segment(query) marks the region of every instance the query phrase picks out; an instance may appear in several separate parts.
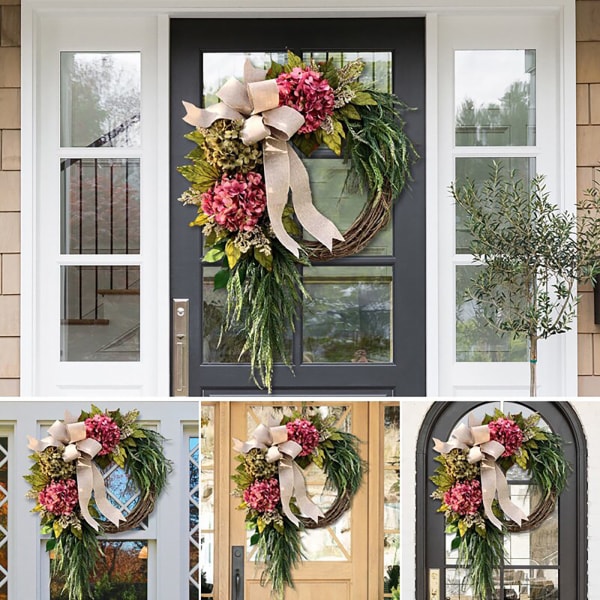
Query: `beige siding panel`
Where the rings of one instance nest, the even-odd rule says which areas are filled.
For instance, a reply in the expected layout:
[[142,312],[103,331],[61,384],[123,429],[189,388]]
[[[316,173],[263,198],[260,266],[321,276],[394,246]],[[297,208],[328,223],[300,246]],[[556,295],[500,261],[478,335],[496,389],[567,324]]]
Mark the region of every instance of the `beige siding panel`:
[[19,213],[0,213],[0,253],[16,253],[20,252],[20,217]]
[[0,45],[6,47],[15,47],[20,46],[20,35],[21,11],[19,6],[2,6],[0,9]]
[[15,337],[19,335],[20,313],[20,296],[14,295],[4,295],[0,297],[0,337]]
[[20,383],[19,379],[0,379],[0,397],[20,396]]
[[596,0],[581,0],[576,2],[576,15],[577,31],[576,36],[578,41],[600,41],[600,2]]
[[585,191],[593,187],[594,178],[600,181],[600,172],[596,171],[593,167],[577,167],[577,190],[578,198],[582,198]]
[[0,171],[0,212],[18,212],[20,209],[20,172],[16,171]]
[[581,396],[600,396],[600,377],[588,376],[580,376],[578,379],[578,394]]
[[589,86],[590,90],[590,122],[597,125],[600,124],[600,83],[596,83]]
[[590,86],[587,84],[580,84],[576,86],[576,121],[578,125],[585,125],[590,123]]
[[578,325],[578,330],[580,334],[585,333],[593,333],[597,334],[600,333],[600,326],[594,323],[594,316],[593,293],[589,292],[583,292],[581,295],[581,300],[579,304]]
[[581,84],[586,83],[596,83],[600,82],[600,60],[597,59],[600,54],[600,41],[577,42],[577,53],[576,76],[577,83]]
[[597,167],[600,163],[600,125],[595,126],[577,126],[577,158],[578,166],[588,166]]
[[4,254],[1,258],[1,293],[6,294],[20,294],[20,254]]
[[15,47],[0,47],[0,87],[9,88],[16,88],[20,87],[20,49]]
[[0,89],[0,129],[18,129],[20,126],[20,91],[17,89]]
[[20,130],[16,129],[17,130],[4,130],[2,133],[2,157],[1,161],[3,171],[16,171],[20,170],[20,156],[21,152],[20,145]]
[[19,356],[20,350],[20,346],[19,339],[15,337],[11,338],[0,338],[0,378],[18,378],[20,373],[20,360]]
[[580,334],[578,337],[578,375],[594,375],[593,352],[593,334]]

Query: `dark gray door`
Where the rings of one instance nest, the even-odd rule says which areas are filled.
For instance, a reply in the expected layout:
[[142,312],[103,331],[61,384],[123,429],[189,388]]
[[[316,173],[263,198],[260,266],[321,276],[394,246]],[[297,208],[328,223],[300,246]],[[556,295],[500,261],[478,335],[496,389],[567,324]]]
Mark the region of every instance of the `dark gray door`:
[[[408,132],[420,155],[424,157],[425,121],[424,19],[173,19],[171,27],[171,298],[189,298],[190,348],[190,395],[207,395],[259,393],[249,378],[249,365],[236,363],[241,342],[232,335],[217,346],[225,292],[212,292],[213,267],[202,264],[202,242],[199,228],[188,228],[195,211],[176,202],[188,183],[175,171],[192,147],[183,137],[191,128],[182,121],[182,99],[200,106],[244,60],[244,53],[251,53],[255,62],[268,53],[285,53],[286,49],[319,59],[334,55],[343,61],[363,55],[376,84],[394,92],[416,110],[406,115]],[[397,202],[389,230],[379,235],[362,254],[305,268],[302,276],[313,300],[302,307],[294,335],[290,332],[290,353],[294,367],[293,375],[284,365],[275,366],[274,394],[377,395],[399,395],[416,396],[425,395],[425,165],[422,157],[413,169],[414,181]],[[334,212],[339,209],[341,189],[346,169],[341,160],[326,154],[309,162],[314,199]],[[342,231],[349,224],[336,222]]]
[[[566,489],[560,497],[557,510],[540,527],[529,532],[508,535],[506,541],[507,561],[498,574],[496,594],[488,600],[568,600],[587,597],[586,573],[587,569],[586,531],[587,511],[586,476],[586,445],[581,426],[573,409],[566,402],[504,402],[503,412],[530,414],[537,411],[549,428],[562,436],[565,443],[565,454],[573,469]],[[465,575],[454,566],[455,553],[449,551],[448,541],[453,535],[444,535],[444,514],[436,512],[440,503],[430,497],[435,488],[430,479],[438,463],[434,462],[433,437],[446,441],[455,427],[473,410],[482,416],[500,407],[500,402],[438,402],[427,414],[419,436],[417,462],[417,599],[424,600],[431,597],[428,583],[430,569],[440,569],[440,599],[471,599]],[[526,474],[516,472],[508,478],[512,496],[525,493],[527,486]]]

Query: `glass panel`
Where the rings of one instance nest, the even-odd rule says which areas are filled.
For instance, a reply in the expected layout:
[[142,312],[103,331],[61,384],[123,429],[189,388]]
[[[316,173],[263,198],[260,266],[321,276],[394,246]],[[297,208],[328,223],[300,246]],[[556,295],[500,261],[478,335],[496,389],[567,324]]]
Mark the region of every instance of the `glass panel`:
[[385,535],[383,552],[384,556],[384,598],[391,598],[392,589],[399,587],[400,568],[399,561],[400,549],[392,547],[396,540],[399,545],[400,535],[400,422],[400,408],[397,404],[384,406],[383,423],[383,493],[384,503],[383,526]]
[[8,463],[8,437],[0,437],[0,600],[8,600],[8,510],[9,506],[8,487],[9,466]]
[[[199,562],[201,570],[200,590],[202,598],[208,598],[212,599],[213,589],[215,581],[214,564],[215,557],[214,534],[215,497],[214,488],[214,457],[215,445],[214,441],[215,419],[215,406],[202,406],[200,416],[200,482],[200,528],[196,527],[192,544],[197,545],[198,530],[201,530],[200,541],[200,553]],[[195,599],[197,595],[197,586],[190,582],[190,599]],[[193,470],[190,468],[190,490]],[[193,582],[198,581],[196,575]]]
[[140,266],[62,266],[61,274],[61,361],[140,361]]
[[505,586],[505,598],[513,600],[558,600],[559,596],[559,574],[558,569],[536,567],[531,569],[506,570],[504,574]]
[[384,580],[384,592],[389,593],[395,587],[399,587],[400,567],[400,534],[394,533],[384,533],[383,548]]
[[303,362],[334,363],[388,363],[392,361],[392,267],[311,267],[304,270],[305,285],[312,299],[304,304],[303,341]]
[[445,584],[446,594],[445,596],[447,600],[473,600],[473,596],[472,591],[467,582],[467,572],[460,569],[446,569],[445,574]]
[[61,52],[61,146],[66,147],[109,147],[140,146],[140,112],[141,64],[139,52],[114,52],[104,53],[82,52]]
[[[247,351],[240,355],[240,351],[246,340],[246,335],[240,331],[232,330],[225,332],[221,335],[221,328],[225,320],[226,310],[226,295],[225,290],[214,290],[214,277],[219,269],[214,267],[203,267],[203,316],[202,320],[203,332],[203,363],[228,363],[249,362]],[[291,347],[292,331],[287,334],[288,340],[289,354],[291,357]],[[282,362],[277,356],[275,362]]]
[[78,159],[61,160],[61,253],[66,254],[140,254],[140,159]]
[[200,488],[199,465],[199,438],[196,436],[189,436],[188,441],[189,471],[189,482],[188,486],[189,500],[189,573],[188,577],[189,593],[189,600],[198,600],[200,592],[200,577],[199,534],[200,528],[199,515],[200,501],[199,494]]
[[535,50],[471,50],[455,52],[455,84],[456,146],[531,146],[536,144],[536,57]]
[[456,267],[456,361],[461,362],[519,362],[527,360],[527,346],[525,338],[521,337],[515,338],[508,333],[502,336],[489,326],[476,302],[466,296],[466,291],[482,266],[460,265]]
[[[96,575],[91,581],[92,593],[89,600],[146,600],[148,596],[148,579],[147,568],[148,550],[146,541],[100,541],[102,553],[96,563]],[[67,600],[68,596],[63,592],[64,580],[54,575],[50,582],[50,600]],[[54,559],[52,552],[49,558]]]
[[[102,472],[105,482],[108,497],[110,502],[118,508],[126,518],[139,502],[140,496],[139,490],[125,470],[113,463],[106,468]],[[138,529],[147,529],[146,523],[142,523]]]
[[[455,181],[457,186],[463,185],[468,179],[476,183],[481,183],[490,177],[493,169],[493,162],[502,163],[506,175],[514,170],[515,176],[527,183],[535,176],[536,158],[520,157],[465,157],[455,159]],[[462,207],[456,204],[456,254],[469,254],[472,237],[466,227],[466,213]]]

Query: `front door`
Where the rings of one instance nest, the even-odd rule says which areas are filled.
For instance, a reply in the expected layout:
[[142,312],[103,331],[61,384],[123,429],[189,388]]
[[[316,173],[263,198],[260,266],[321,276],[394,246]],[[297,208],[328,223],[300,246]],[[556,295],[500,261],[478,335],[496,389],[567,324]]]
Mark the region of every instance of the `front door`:
[[[506,413],[529,415],[537,411],[541,416],[540,424],[563,437],[565,455],[572,469],[568,482],[553,513],[538,527],[525,532],[507,534],[505,538],[506,560],[496,576],[496,592],[488,600],[562,600],[585,597],[585,493],[581,478],[586,478],[586,460],[585,441],[575,413],[566,403],[532,402],[452,402],[435,404],[428,414],[420,433],[417,466],[417,598],[444,598],[448,600],[474,600],[466,572],[456,568],[457,550],[451,550],[450,543],[455,534],[445,534],[444,515],[438,511],[440,502],[430,497],[436,486],[429,480],[439,463],[434,462],[433,437],[445,441],[458,424],[467,421],[467,415],[472,412],[478,417],[493,413],[496,407]],[[534,506],[529,493],[529,473],[512,468],[508,480],[512,499],[529,512]],[[439,580],[431,577],[439,572]],[[440,583],[432,587],[432,580]]]
[[[372,74],[372,84],[396,94],[415,111],[406,113],[407,131],[420,155],[424,156],[425,114],[424,19],[173,19],[171,31],[171,299],[189,299],[189,395],[227,395],[257,391],[249,377],[249,365],[237,363],[241,341],[231,337],[218,341],[223,318],[225,291],[213,292],[214,266],[202,262],[203,250],[200,229],[187,227],[196,214],[192,207],[183,207],[177,200],[188,184],[176,169],[193,146],[182,137],[191,129],[183,120],[182,99],[200,106],[214,102],[214,93],[229,77],[238,75],[247,56],[258,66],[266,65],[275,53],[280,63],[287,48],[307,59],[321,60],[332,57],[341,63],[362,56]],[[302,307],[294,333],[289,334],[289,353],[295,372],[280,364],[274,368],[274,394],[425,395],[425,206],[424,161],[422,157],[412,170],[414,179],[396,203],[391,224],[358,255],[314,265],[303,270],[304,283],[313,299]],[[326,153],[308,161],[314,200],[325,213],[341,213],[336,223],[342,231],[349,226],[355,215],[346,214],[342,189],[347,167],[342,160]],[[181,346],[175,345],[173,364],[182,365]],[[178,371],[175,384],[182,384]]]
[[[368,463],[368,473],[349,510],[328,527],[303,532],[302,540],[306,558],[293,573],[295,588],[286,590],[285,600],[332,598],[339,600],[365,600],[369,598],[391,599],[391,589],[398,586],[399,520],[399,404],[389,402],[322,402],[309,403],[323,415],[335,415],[337,428],[353,433],[361,440],[360,454]],[[239,463],[235,460],[231,437],[247,440],[259,423],[267,424],[270,417],[302,406],[261,402],[225,402],[202,402],[201,425],[201,528],[202,600],[230,599],[270,600],[270,588],[260,586],[261,565],[256,564],[253,547],[248,544],[250,534],[245,527],[243,510],[236,510],[241,500],[231,495],[234,485],[230,477]],[[323,489],[323,473],[312,465],[304,470],[309,495],[324,511],[333,500],[330,493]],[[244,555],[243,576],[236,587],[235,570],[240,564],[233,565],[232,550],[235,546]]]

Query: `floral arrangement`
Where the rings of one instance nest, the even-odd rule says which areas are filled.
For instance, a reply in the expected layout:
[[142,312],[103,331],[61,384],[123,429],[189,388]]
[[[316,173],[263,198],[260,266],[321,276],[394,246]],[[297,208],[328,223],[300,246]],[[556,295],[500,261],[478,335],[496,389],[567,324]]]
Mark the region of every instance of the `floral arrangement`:
[[[234,446],[239,464],[232,478],[236,485],[235,494],[243,499],[238,509],[245,510],[247,527],[252,530],[251,544],[257,546],[257,559],[265,564],[261,579],[261,585],[271,584],[274,596],[282,600],[286,586],[294,587],[291,572],[302,560],[303,552],[300,533],[306,528],[326,527],[337,520],[349,506],[352,499],[362,484],[365,466],[358,452],[359,440],[352,434],[335,428],[335,415],[324,418],[315,410],[306,408],[279,419],[272,419],[268,425],[259,425],[246,443],[234,438]],[[337,491],[337,499],[325,514],[308,496],[302,470],[312,463],[323,470],[326,476],[326,487]]]
[[[226,289],[227,301],[222,331],[242,332],[246,342],[240,350],[240,358],[248,351],[254,381],[271,391],[274,358],[289,364],[286,336],[293,329],[299,302],[308,297],[296,265],[310,265],[311,244],[299,239],[303,229],[312,234],[320,248],[326,247],[328,259],[358,252],[388,222],[391,200],[399,195],[410,178],[410,167],[418,156],[406,134],[400,113],[407,107],[392,94],[369,88],[359,80],[365,65],[359,58],[339,68],[331,61],[306,63],[289,51],[286,65],[273,62],[267,72],[246,62],[243,82],[231,78],[216,94],[221,101],[202,110],[184,101],[187,113],[183,120],[197,128],[185,136],[197,145],[187,156],[192,163],[178,168],[191,185],[178,200],[197,207],[197,216],[190,225],[201,227],[207,251],[203,261],[221,266],[214,278],[214,289]],[[307,157],[323,145],[351,163],[347,187],[368,191],[370,199],[352,228],[348,244],[343,246],[344,235],[313,206],[308,174],[297,152]]]
[[[505,414],[497,409],[492,416],[486,415],[480,423],[470,414],[468,426],[463,423],[456,428],[446,443],[434,438],[434,449],[441,454],[435,460],[440,463],[431,479],[437,487],[431,496],[441,502],[439,510],[445,516],[446,532],[455,534],[450,548],[458,550],[458,568],[467,570],[474,597],[480,600],[488,598],[494,590],[494,572],[504,561],[504,537],[507,532],[536,528],[551,513],[558,497],[565,487],[570,469],[563,452],[563,443],[559,435],[539,427],[540,415],[535,413],[525,418],[522,414]],[[541,499],[536,509],[528,516],[511,501],[505,474],[514,464],[529,472],[532,484],[538,488]]]
[[[39,441],[28,436],[33,463],[25,479],[32,486],[27,496],[37,502],[33,510],[41,515],[41,533],[48,536],[45,550],[53,552],[54,558],[51,562],[52,573],[65,579],[64,589],[70,600],[82,600],[91,597],[91,581],[94,577],[96,561],[101,552],[98,535],[125,530],[135,526],[152,511],[156,499],[166,485],[172,462],[164,457],[163,446],[164,438],[157,432],[141,427],[138,422],[139,411],[135,410],[122,414],[120,410],[103,411],[93,405],[90,412],[82,412],[77,419],[66,411],[64,421],[56,421],[48,430],[48,436]],[[140,492],[138,503],[126,519],[107,497],[102,471],[113,463],[122,468],[126,477],[136,485]]]

